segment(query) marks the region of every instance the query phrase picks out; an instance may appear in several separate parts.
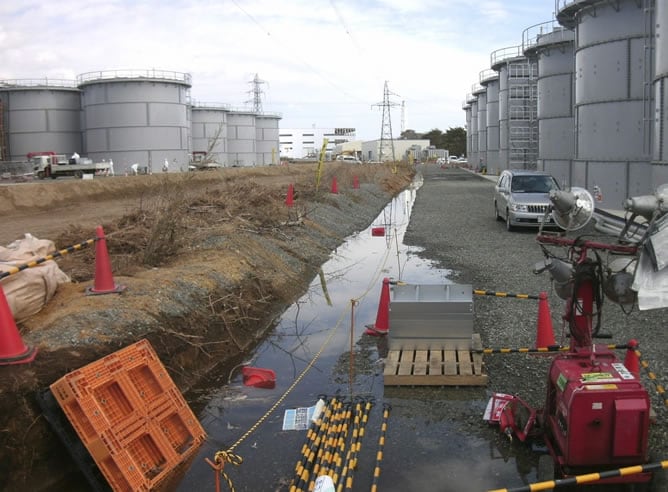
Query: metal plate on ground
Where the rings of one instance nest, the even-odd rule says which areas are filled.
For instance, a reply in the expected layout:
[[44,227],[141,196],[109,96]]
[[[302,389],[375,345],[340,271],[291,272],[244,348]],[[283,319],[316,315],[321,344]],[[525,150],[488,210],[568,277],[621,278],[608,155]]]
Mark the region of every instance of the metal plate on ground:
[[400,284],[393,286],[389,312],[389,350],[469,350],[473,331],[473,313],[472,286],[463,284],[441,284],[433,285]]

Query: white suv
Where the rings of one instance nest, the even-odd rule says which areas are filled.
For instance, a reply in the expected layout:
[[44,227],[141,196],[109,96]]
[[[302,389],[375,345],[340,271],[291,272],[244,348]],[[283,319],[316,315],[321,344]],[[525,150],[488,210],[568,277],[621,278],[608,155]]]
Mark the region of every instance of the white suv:
[[[494,213],[497,220],[505,220],[507,230],[511,230],[517,227],[539,227],[550,204],[549,195],[550,190],[556,190],[560,189],[556,180],[549,174],[544,172],[531,170],[505,170],[501,174],[496,184],[494,192]],[[550,214],[545,220],[546,225],[553,226],[552,218]]]

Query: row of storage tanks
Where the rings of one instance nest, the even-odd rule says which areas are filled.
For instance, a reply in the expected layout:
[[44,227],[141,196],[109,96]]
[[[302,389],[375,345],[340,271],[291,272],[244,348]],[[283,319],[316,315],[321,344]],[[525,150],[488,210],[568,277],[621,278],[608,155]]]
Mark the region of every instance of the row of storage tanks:
[[668,1],[659,0],[555,0],[556,19],[530,27],[523,32],[521,45],[497,50],[491,53],[491,69],[482,70],[462,106],[466,113],[468,161],[470,165],[485,166],[491,175],[508,168],[544,169],[567,186],[584,187],[595,193],[601,208],[620,209],[625,197],[651,193],[660,185],[668,182],[668,99],[666,92],[668,67]]
[[230,108],[223,104],[193,102],[190,97],[191,75],[186,73],[150,70],[126,70],[93,72],[79,75],[76,80],[0,80],[0,107],[2,111],[2,132],[3,160],[24,161],[28,152],[53,151],[58,154],[78,153],[97,161],[113,159],[117,173],[135,163],[152,170],[161,169],[165,160],[169,162],[169,172],[187,169],[193,156],[208,151],[210,159],[224,166],[251,166],[272,164],[278,160],[280,114]]

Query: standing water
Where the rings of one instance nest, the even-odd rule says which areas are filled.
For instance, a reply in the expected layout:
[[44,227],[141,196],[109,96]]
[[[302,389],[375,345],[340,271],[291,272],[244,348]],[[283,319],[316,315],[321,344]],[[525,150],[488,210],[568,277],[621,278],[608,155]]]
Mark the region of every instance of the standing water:
[[[367,229],[348,238],[331,256],[311,284],[306,294],[286,310],[273,331],[243,363],[217,376],[215,386],[201,391],[198,401],[202,409],[198,416],[209,437],[180,484],[178,491],[215,490],[215,473],[205,459],[213,460],[217,451],[229,451],[234,463],[225,463],[224,473],[236,491],[278,491],[290,489],[307,435],[306,430],[283,430],[285,410],[310,408],[322,397],[372,403],[364,430],[351,490],[371,490],[375,468],[380,473],[377,490],[390,491],[437,490],[442,491],[485,490],[535,481],[535,464],[530,456],[516,456],[494,430],[487,427],[481,418],[490,393],[485,388],[441,387],[383,387],[383,359],[387,352],[387,336],[365,335],[365,325],[375,324],[383,278],[415,284],[447,284],[449,273],[418,257],[416,249],[402,244],[417,191],[422,183],[418,178],[410,187],[392,200]],[[275,371],[276,380],[273,388],[245,387],[241,369],[243,365]],[[384,410],[390,410],[381,461],[377,461]],[[229,490],[224,476],[221,480],[221,490]]]

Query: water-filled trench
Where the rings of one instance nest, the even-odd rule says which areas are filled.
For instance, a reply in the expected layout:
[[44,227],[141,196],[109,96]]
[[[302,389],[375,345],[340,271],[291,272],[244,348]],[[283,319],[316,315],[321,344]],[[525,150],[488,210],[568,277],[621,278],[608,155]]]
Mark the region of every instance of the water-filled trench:
[[[367,229],[348,237],[332,254],[310,285],[307,293],[285,311],[272,332],[242,363],[250,366],[275,371],[276,381],[273,389],[244,386],[241,365],[226,370],[215,376],[210,386],[196,390],[201,409],[197,415],[209,436],[180,483],[179,491],[214,490],[215,474],[204,458],[212,460],[217,451],[233,450],[244,462],[225,465],[225,473],[237,491],[289,491],[307,434],[305,430],[283,430],[285,410],[312,407],[322,395],[347,400],[361,399],[372,403],[352,480],[352,490],[371,490],[376,468],[378,490],[391,491],[433,490],[446,491],[484,490],[522,485],[536,480],[536,457],[526,448],[512,446],[481,418],[490,393],[485,387],[383,386],[383,364],[387,349],[387,337],[365,335],[365,325],[373,324],[377,317],[383,277],[414,284],[447,284],[449,272],[418,256],[416,248],[404,246],[403,239],[421,181],[419,177],[411,186],[393,199]],[[378,456],[384,409],[389,409],[381,461]],[[228,490],[223,479],[222,490]]]

